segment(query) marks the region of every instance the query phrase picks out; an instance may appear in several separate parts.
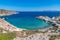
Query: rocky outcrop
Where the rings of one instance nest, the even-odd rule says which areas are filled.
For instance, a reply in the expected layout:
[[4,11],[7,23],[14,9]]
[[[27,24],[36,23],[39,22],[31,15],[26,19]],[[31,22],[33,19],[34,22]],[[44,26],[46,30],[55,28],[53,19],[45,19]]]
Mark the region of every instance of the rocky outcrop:
[[15,14],[19,13],[17,11],[13,11],[9,10],[0,9],[0,16],[6,16],[14,14]]

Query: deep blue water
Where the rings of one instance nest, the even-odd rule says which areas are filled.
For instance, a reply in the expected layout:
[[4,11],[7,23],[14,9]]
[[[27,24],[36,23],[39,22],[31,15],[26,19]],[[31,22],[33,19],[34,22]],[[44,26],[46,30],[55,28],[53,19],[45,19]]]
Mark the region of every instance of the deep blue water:
[[24,28],[25,29],[32,30],[43,29],[48,27],[51,26],[42,20],[36,19],[36,16],[46,16],[53,17],[58,15],[59,13],[60,15],[60,12],[51,12],[47,11],[49,12],[19,12],[19,14],[16,14],[8,16],[4,16],[5,19],[6,17],[5,21],[6,20],[10,23],[14,25],[19,28]]

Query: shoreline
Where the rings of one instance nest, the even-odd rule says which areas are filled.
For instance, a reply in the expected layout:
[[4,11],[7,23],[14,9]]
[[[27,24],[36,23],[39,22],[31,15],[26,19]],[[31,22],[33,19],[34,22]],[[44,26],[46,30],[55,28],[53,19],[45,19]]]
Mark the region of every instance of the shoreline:
[[[17,27],[11,24],[5,20],[0,18],[0,24],[3,24],[1,25],[0,26],[2,26],[0,27],[6,30],[8,30],[12,32],[14,31],[18,31],[27,30],[25,29],[17,28]],[[7,29],[5,29],[5,28],[6,28]]]
[[[4,26],[2,26],[3,28],[4,26],[8,26],[6,28],[8,28],[9,29],[9,31],[23,31],[23,30],[27,30],[27,29],[19,28],[13,25],[5,20],[0,18],[0,22],[1,22],[1,20],[3,21],[2,25],[4,25]],[[45,31],[48,30],[49,28],[52,28],[52,27],[49,27],[44,29],[38,29],[38,31]],[[5,24],[7,24],[7,25],[5,25]],[[34,31],[33,29],[32,31]],[[6,23],[4,24],[4,23]]]
[[[2,27],[7,26],[6,28],[8,29],[9,31],[22,31],[22,30],[27,30],[27,29],[19,28],[15,26],[10,23],[2,18],[0,18],[0,21],[3,21],[3,22],[1,22],[2,23]],[[38,29],[38,31],[48,31],[49,29],[53,27],[49,27],[44,29]],[[5,25],[5,24],[7,24],[7,25]],[[6,23],[4,24],[4,23]],[[3,25],[4,25],[4,26]],[[4,29],[5,29],[5,28]],[[33,31],[33,30],[32,30]]]

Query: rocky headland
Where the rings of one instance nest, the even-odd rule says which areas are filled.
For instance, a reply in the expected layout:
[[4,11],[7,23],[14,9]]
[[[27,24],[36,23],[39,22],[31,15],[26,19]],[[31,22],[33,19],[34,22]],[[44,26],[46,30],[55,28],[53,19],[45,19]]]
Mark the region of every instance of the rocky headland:
[[7,10],[3,9],[0,9],[0,16],[6,16],[14,14],[18,14],[18,12],[16,11]]

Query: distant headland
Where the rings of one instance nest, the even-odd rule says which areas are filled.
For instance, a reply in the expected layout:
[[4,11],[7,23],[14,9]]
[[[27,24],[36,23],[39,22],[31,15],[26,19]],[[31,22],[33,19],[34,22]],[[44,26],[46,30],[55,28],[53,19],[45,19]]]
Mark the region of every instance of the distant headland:
[[19,12],[10,10],[0,9],[0,16],[6,16],[14,14],[17,14]]

